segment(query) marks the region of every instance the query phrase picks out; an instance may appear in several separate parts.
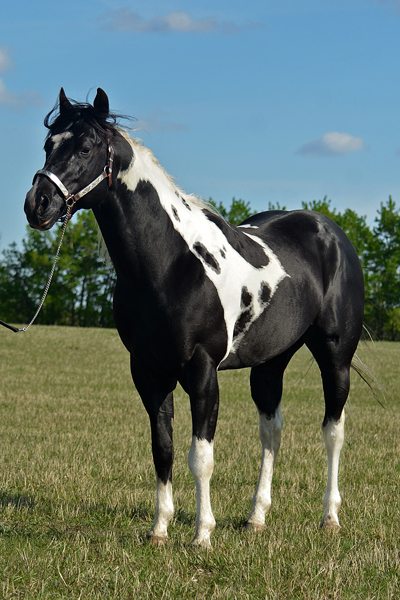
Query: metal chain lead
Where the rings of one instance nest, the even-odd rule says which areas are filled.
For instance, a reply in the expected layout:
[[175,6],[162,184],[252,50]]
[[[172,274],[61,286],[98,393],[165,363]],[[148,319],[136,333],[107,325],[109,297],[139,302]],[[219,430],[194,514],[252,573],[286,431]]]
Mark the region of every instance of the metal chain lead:
[[36,319],[43,305],[50,287],[59,255],[65,232],[69,219],[69,217],[72,206],[68,204],[67,211],[63,223],[59,242],[56,253],[46,286],[45,287],[41,300],[35,314],[31,320],[28,325],[22,328],[18,329],[18,331],[26,332]]
[[65,232],[68,223],[71,210],[72,206],[68,204],[67,212],[64,219],[63,223],[59,242],[56,253],[50,273],[41,300],[37,309],[34,315],[29,324],[22,328],[13,328],[13,331],[18,332],[26,332],[36,319],[43,305],[49,290],[54,273],[56,265],[59,255]]

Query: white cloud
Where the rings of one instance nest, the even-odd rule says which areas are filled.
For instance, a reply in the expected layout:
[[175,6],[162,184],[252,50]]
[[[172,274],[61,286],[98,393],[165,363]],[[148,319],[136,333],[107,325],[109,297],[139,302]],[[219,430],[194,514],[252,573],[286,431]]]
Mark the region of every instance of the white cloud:
[[351,136],[349,133],[330,132],[323,135],[322,138],[310,141],[301,146],[296,152],[296,154],[307,156],[334,156],[343,155],[364,150],[364,142],[363,138]]
[[[39,93],[33,90],[31,91],[20,93],[14,93],[9,90],[5,83],[3,78],[0,78],[0,106],[7,106],[17,110],[19,110],[25,106],[30,105],[42,105],[43,101]],[[0,46],[0,73],[4,73],[9,70],[14,68],[14,64],[9,54],[9,49],[5,46]]]
[[0,73],[3,73],[8,70],[14,67],[14,63],[13,62],[9,55],[8,48],[5,46],[1,46],[0,49]]
[[186,12],[173,12],[146,20],[137,13],[127,8],[117,10],[111,11],[100,18],[103,23],[103,28],[115,31],[123,31],[141,33],[163,33],[167,32],[190,33],[201,33],[220,32],[228,34],[236,33],[244,29],[251,29],[263,27],[263,25],[247,21],[241,25],[230,22],[219,21],[214,17],[209,17],[201,19],[194,19]]
[[180,124],[171,122],[167,114],[162,109],[156,108],[158,109],[153,110],[145,120],[140,120],[135,123],[135,131],[148,131],[146,132],[155,131],[163,132],[170,131],[187,131],[187,126]]
[[43,105],[43,100],[38,92],[32,90],[27,92],[21,93],[14,93],[9,91],[6,86],[2,78],[0,78],[0,105],[7,106],[11,107],[18,110],[26,106],[38,106]]

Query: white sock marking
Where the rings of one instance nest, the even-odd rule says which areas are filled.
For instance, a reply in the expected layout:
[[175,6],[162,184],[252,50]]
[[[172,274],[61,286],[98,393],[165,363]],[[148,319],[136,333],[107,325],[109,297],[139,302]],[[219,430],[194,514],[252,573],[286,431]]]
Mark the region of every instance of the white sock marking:
[[199,440],[197,437],[193,436],[188,460],[190,469],[195,481],[197,498],[196,531],[193,543],[205,546],[210,546],[210,536],[215,527],[215,520],[212,512],[210,500],[210,487],[209,485],[213,470],[214,465],[213,454],[213,442],[209,442],[205,440]]
[[340,453],[344,442],[344,433],[345,413],[343,409],[339,422],[329,421],[323,429],[323,436],[328,457],[328,467],[327,486],[323,501],[324,511],[323,523],[339,526],[338,514],[341,504],[341,499],[338,487],[338,474]]
[[173,503],[172,486],[171,482],[164,483],[157,477],[157,484],[156,495],[157,499],[156,503],[155,520],[153,525],[149,533],[150,537],[167,538],[167,531],[168,525],[173,516],[174,508]]
[[263,414],[259,412],[259,433],[262,446],[262,460],[257,487],[253,498],[252,509],[247,522],[256,527],[264,528],[265,522],[265,516],[271,505],[271,486],[275,460],[279,450],[281,439],[281,432],[283,421],[280,407],[278,407],[274,417],[270,420]]

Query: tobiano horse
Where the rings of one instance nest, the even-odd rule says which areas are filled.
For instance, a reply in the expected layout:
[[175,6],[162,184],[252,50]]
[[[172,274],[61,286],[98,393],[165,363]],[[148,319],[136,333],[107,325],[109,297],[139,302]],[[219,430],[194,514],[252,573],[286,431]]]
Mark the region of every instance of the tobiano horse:
[[258,410],[262,457],[259,477],[246,527],[258,530],[265,529],[265,516],[271,505],[271,479],[281,439],[282,417],[280,406],[284,371],[295,352],[305,343],[315,358],[321,373],[325,402],[322,430],[328,458],[328,472],[322,526],[339,528],[338,512],[342,501],[338,489],[339,458],[344,438],[344,406],[349,393],[351,363],[362,331],[364,300],[363,275],[357,254],[343,231],[325,215],[305,210],[264,212],[251,217],[238,227],[231,226],[205,202],[182,192],[155,159],[151,151],[131,138],[118,126],[117,116],[110,112],[107,94],[99,88],[93,104],[72,102],[61,89],[57,106],[46,116],[45,166],[34,177],[33,186],[26,196],[25,210],[30,226],[40,230],[50,229],[68,210],[93,209],[117,275],[113,307],[115,323],[121,339],[130,354],[131,373],[150,420],[152,447],[156,476],[156,518],[148,536],[155,545],[167,540],[167,527],[173,515],[172,474],[173,458],[173,393],[178,381],[189,396],[192,416],[192,441],[188,459],[198,498],[193,544],[208,547],[215,522],[210,503],[209,486],[214,464],[213,445],[219,405],[217,370],[251,367],[250,383],[252,397]]

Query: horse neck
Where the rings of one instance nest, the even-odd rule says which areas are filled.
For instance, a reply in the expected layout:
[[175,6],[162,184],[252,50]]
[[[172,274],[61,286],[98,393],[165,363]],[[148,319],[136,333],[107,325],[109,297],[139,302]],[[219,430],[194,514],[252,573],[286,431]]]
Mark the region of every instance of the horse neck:
[[142,280],[147,280],[153,286],[161,283],[165,278],[169,266],[179,251],[183,250],[184,240],[174,228],[173,224],[174,204],[181,204],[186,201],[171,179],[153,157],[151,151],[132,142],[133,157],[128,167],[118,173],[114,189],[100,206],[93,210],[119,278],[136,276]]

